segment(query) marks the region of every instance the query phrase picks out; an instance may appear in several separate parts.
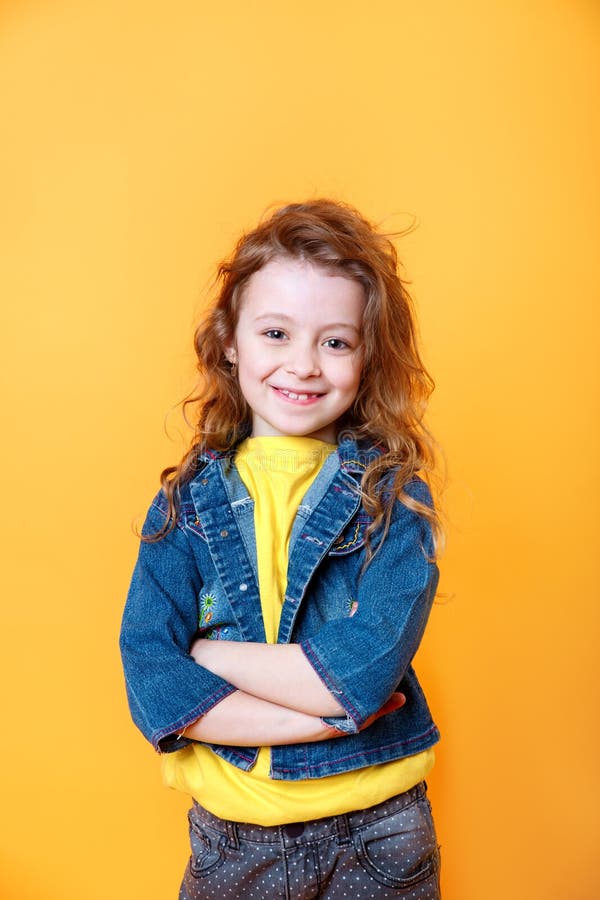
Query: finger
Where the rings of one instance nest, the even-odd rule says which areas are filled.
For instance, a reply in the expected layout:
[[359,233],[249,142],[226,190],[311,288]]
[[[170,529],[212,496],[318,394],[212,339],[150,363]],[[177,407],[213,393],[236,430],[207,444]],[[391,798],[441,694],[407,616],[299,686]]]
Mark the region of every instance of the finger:
[[395,692],[384,705],[380,711],[380,715],[384,715],[394,711],[402,707],[406,701],[405,695],[400,692]]

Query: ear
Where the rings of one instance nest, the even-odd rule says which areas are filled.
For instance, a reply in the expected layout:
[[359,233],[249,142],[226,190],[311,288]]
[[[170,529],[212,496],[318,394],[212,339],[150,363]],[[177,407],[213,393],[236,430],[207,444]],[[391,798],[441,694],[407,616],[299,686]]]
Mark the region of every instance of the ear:
[[226,360],[232,365],[235,365],[237,362],[237,352],[234,342],[229,342],[225,344],[223,349]]

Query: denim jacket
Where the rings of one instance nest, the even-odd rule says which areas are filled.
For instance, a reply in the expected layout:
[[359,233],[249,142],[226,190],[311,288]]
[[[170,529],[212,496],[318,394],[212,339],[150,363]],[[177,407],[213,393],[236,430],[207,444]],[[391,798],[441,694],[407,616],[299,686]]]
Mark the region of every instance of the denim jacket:
[[[422,751],[440,739],[411,663],[425,628],[439,577],[432,555],[431,533],[427,521],[396,500],[388,534],[364,572],[366,529],[370,521],[360,502],[359,481],[375,449],[346,439],[326,460],[298,508],[290,538],[287,591],[282,606],[278,643],[298,643],[312,666],[347,714],[325,720],[346,733],[339,739],[271,747],[271,774],[274,779],[294,780],[321,777],[384,762]],[[194,637],[265,642],[258,586],[254,521],[254,503],[235,469],[232,452],[201,455],[195,477],[181,489],[177,526],[159,542],[142,542],[124,612],[120,640],[129,703],[134,722],[158,751],[170,752],[191,742],[177,734],[236,689],[229,682],[196,664],[188,652]],[[253,767],[259,748],[210,745],[214,752],[245,771]],[[144,534],[156,533],[165,521],[167,503],[161,491],[153,501],[144,526]],[[379,709],[396,689],[406,694],[406,705],[359,731],[364,722]],[[407,485],[408,494],[430,505],[429,488],[418,478]]]

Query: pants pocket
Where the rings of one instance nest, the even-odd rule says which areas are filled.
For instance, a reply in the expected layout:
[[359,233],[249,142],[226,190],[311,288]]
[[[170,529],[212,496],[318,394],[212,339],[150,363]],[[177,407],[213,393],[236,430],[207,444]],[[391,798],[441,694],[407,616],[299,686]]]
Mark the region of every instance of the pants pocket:
[[225,849],[227,842],[226,837],[203,827],[189,818],[189,828],[191,852],[189,867],[190,873],[196,878],[206,877],[222,866],[225,861]]
[[363,869],[379,884],[399,890],[413,888],[439,872],[439,852],[429,803],[426,797],[421,797],[408,807],[376,822],[361,828],[354,834],[353,839],[358,860]]

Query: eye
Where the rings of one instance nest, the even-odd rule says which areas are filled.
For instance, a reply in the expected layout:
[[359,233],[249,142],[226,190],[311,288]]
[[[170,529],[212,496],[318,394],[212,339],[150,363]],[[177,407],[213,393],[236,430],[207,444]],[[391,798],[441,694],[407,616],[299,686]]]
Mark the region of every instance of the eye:
[[349,349],[349,344],[345,341],[338,338],[331,338],[324,342],[324,345],[332,349],[336,350],[341,349]]
[[281,340],[285,338],[285,334],[282,330],[278,329],[270,329],[264,332],[263,332],[265,336],[274,340]]

